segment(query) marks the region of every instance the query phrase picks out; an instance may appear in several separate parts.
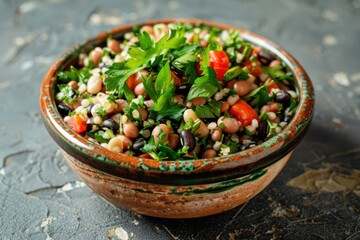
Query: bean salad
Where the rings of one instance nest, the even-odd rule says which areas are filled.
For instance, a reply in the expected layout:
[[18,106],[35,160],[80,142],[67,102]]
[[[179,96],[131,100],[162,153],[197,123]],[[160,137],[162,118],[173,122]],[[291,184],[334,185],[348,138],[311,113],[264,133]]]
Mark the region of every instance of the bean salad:
[[128,32],[117,38],[109,37],[104,45],[96,47],[87,52],[81,53],[75,63],[67,69],[58,73],[56,99],[58,110],[69,127],[89,140],[115,152],[145,158],[164,160],[211,158],[228,155],[256,146],[282,131],[291,120],[299,101],[293,75],[287,68],[286,64],[269,52],[242,39],[240,32],[236,30],[224,30],[199,24],[170,23],[170,24],[159,23],[154,25],[134,26],[132,31]]

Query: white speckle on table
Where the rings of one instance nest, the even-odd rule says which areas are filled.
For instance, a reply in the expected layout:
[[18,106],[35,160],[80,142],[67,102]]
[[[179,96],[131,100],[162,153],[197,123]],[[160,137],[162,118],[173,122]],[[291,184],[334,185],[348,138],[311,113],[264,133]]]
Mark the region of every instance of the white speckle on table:
[[[125,230],[121,227],[117,227],[115,228],[111,228],[113,229],[108,230],[108,236],[109,238],[113,238],[115,237],[120,240],[127,240],[129,239],[129,235],[126,230]],[[133,235],[132,233],[131,235]]]
[[138,221],[135,219],[131,222],[135,225],[139,225],[139,221]]
[[21,70],[24,71],[25,71],[33,67],[34,63],[33,61],[27,60],[29,61],[25,61],[21,66]]
[[85,185],[85,183],[80,181],[76,181],[72,183],[68,183],[62,186],[61,188],[57,189],[57,193],[62,193],[70,191],[74,189],[84,187]]
[[5,173],[5,168],[0,168],[0,175],[5,176],[6,172]]
[[350,82],[348,77],[346,73],[344,72],[338,72],[333,75],[333,77],[334,81],[338,84],[342,86],[350,86]]
[[326,9],[321,13],[323,14],[321,14],[323,18],[329,21],[334,22],[338,21],[338,14],[335,12],[331,10],[327,9]]
[[23,14],[29,12],[30,12],[37,8],[38,7],[38,3],[34,1],[29,1],[24,3],[19,6],[19,12]]
[[44,221],[42,221],[40,226],[43,228],[50,224],[55,218],[51,216],[48,217],[44,219],[42,220]]
[[89,21],[90,25],[92,25],[96,26],[102,24],[115,25],[119,25],[123,23],[124,21],[124,19],[122,17],[114,16],[109,15],[100,13],[95,13],[91,15]]
[[49,234],[46,234],[46,239],[44,240],[52,240],[52,239]]
[[337,43],[337,38],[335,36],[331,35],[325,35],[323,38],[323,44],[326,45],[330,46],[338,44]]

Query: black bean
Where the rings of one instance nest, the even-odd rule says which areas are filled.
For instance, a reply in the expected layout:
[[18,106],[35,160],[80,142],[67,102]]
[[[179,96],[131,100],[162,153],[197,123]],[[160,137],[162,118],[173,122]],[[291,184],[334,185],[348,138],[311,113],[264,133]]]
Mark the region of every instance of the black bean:
[[145,144],[145,141],[138,141],[134,143],[132,147],[134,151],[139,152],[140,152],[141,148],[143,148]]
[[91,114],[91,110],[94,105],[94,104],[91,103],[91,105],[90,103],[86,109],[87,109],[87,113],[89,117]]
[[119,124],[114,121],[115,120],[109,119],[107,119],[102,122],[102,127],[105,127],[112,130],[114,133],[117,132],[118,128],[119,130]]
[[177,77],[182,78],[183,76],[183,71],[177,68],[172,65],[171,64],[170,68],[172,72],[174,72]]
[[258,134],[258,137],[262,140],[266,138],[268,133],[268,124],[265,122],[263,121],[259,123],[259,126],[257,130]]
[[64,104],[58,104],[58,109],[59,113],[63,116],[67,116],[72,110],[72,108]]
[[258,58],[261,63],[265,65],[269,65],[271,61],[275,60],[275,58],[267,52],[262,50],[261,50],[258,55]]
[[285,122],[289,123],[291,121],[292,117],[293,116],[287,115],[286,115],[283,120]]
[[278,92],[277,92],[275,97],[275,101],[283,104],[286,105],[290,103],[291,96],[287,91],[283,90],[282,90]]
[[182,146],[186,146],[190,147],[188,149],[189,152],[193,150],[194,150],[195,146],[195,138],[191,131],[187,130],[183,130],[180,135],[180,142]]
[[187,95],[190,89],[192,84],[187,82],[183,83],[182,83],[176,86],[175,90],[175,94]]

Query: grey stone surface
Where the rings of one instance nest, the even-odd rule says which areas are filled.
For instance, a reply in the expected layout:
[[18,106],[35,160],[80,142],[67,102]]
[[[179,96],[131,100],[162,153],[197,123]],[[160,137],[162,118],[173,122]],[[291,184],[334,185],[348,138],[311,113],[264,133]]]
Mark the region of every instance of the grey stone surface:
[[[359,46],[360,32],[360,0],[335,1],[307,0],[303,1],[289,0],[268,1],[264,0],[236,0],[222,1],[208,0],[161,1],[143,0],[128,1],[44,0],[20,1],[0,0],[0,206],[0,239],[228,239],[360,239],[360,190],[331,192],[327,191],[304,192],[288,185],[288,181],[302,174],[311,168],[317,170],[327,167],[347,175],[352,170],[360,170],[360,50]],[[115,208],[92,193],[71,171],[43,126],[38,109],[39,86],[46,71],[54,60],[72,44],[121,24],[150,19],[170,17],[199,18],[226,23],[239,27],[247,28],[267,37],[285,48],[301,62],[312,79],[316,90],[316,111],[311,129],[283,171],[268,188],[246,204],[223,214],[199,219],[183,220],[169,220],[146,217]]]

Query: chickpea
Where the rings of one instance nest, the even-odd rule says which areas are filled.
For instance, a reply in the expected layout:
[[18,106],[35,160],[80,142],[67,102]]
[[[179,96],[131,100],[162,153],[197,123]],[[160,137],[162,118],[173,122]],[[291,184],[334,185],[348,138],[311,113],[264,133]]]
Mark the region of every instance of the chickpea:
[[224,118],[223,121],[225,128],[223,130],[224,132],[229,133],[234,133],[238,131],[240,126],[238,121],[234,118]]
[[217,127],[217,129],[216,127],[211,135],[211,137],[212,141],[216,142],[219,141],[220,141],[220,140],[222,136],[222,131],[221,129]]
[[233,89],[234,88],[234,84],[238,81],[234,79],[229,81],[226,83],[226,88]]
[[101,48],[95,48],[90,54],[90,58],[95,66],[99,66],[97,65],[99,64],[102,57],[102,52]]
[[121,135],[117,135],[109,141],[108,145],[108,149],[115,152],[122,153],[126,150],[128,149],[132,146],[132,142],[128,137]]
[[142,120],[146,120],[148,116],[148,112],[144,109],[139,107],[137,110],[139,111],[140,115]]
[[137,138],[139,136],[139,132],[138,128],[133,122],[129,121],[127,121],[127,122],[123,124],[123,132],[126,137],[131,138]]
[[197,106],[204,105],[206,102],[206,98],[204,97],[198,97],[196,98],[195,98],[191,100],[192,106]]
[[191,109],[187,109],[183,114],[183,118],[186,123],[189,119],[192,119],[194,121],[198,119],[201,121],[199,129],[195,132],[199,134],[199,138],[202,138],[208,135],[209,134],[209,130],[204,122],[200,119],[198,117],[195,112]]
[[134,90],[135,95],[144,95],[146,91],[144,87],[143,83],[139,83],[138,86],[137,84]]
[[74,89],[78,89],[78,83],[75,81],[73,80],[69,82],[68,85],[72,87]]
[[175,134],[173,133],[169,135],[169,140],[168,138],[169,143],[168,146],[172,149],[176,149],[178,147],[180,140],[180,138],[178,134]]
[[152,35],[154,35],[154,30],[152,26],[144,25],[146,26],[141,27],[140,31],[141,33],[146,32],[151,36]]
[[154,100],[148,100],[144,101],[144,104],[149,108],[156,106],[155,105],[153,101]]
[[213,149],[208,149],[202,154],[202,158],[213,158],[217,156],[217,152]]
[[269,64],[269,67],[281,66],[281,62],[278,60],[274,60],[270,62],[272,63]]
[[223,102],[221,106],[221,112],[227,112],[228,111],[230,106],[229,105],[227,102]]
[[177,94],[175,95],[174,96],[174,101],[178,103],[183,105],[184,103],[184,98],[186,98],[182,95]]
[[127,107],[128,105],[126,100],[122,99],[116,99],[115,101],[117,105],[117,108],[118,112],[123,112],[123,109]]
[[237,81],[234,85],[234,89],[237,95],[242,96],[244,96],[251,92],[252,88],[252,84],[248,81]]
[[165,140],[166,139],[167,141],[170,133],[170,130],[168,126],[165,124],[160,124],[154,128],[152,132],[152,136],[154,136],[155,144],[159,143],[158,142],[158,138],[161,130],[166,134]]
[[168,31],[168,29],[167,25],[163,24],[155,24],[153,27],[154,35],[156,40],[158,40],[162,38]]
[[107,46],[112,52],[119,53],[121,52],[120,43],[120,42],[114,39],[110,39],[107,43]]
[[90,77],[87,83],[87,91],[91,94],[96,94],[101,91],[102,85],[102,81],[101,77],[92,75],[94,76]]

